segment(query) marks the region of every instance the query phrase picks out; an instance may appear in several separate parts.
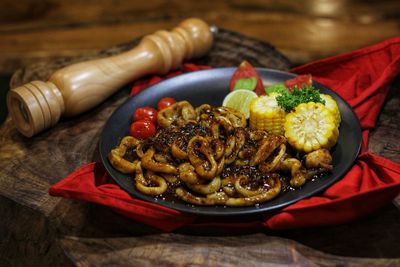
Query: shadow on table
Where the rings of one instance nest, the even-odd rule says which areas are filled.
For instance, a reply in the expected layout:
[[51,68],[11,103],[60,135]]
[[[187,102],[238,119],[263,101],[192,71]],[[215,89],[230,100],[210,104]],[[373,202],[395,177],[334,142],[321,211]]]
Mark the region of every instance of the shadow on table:
[[3,123],[7,115],[6,96],[7,93],[9,89],[9,85],[10,77],[8,76],[0,76],[0,125]]
[[[275,231],[264,229],[252,229],[200,228],[189,227],[180,229],[170,236],[179,243],[180,238],[185,241],[189,235],[194,244],[208,237],[212,239],[224,237],[235,240],[239,240],[241,245],[251,244],[256,238],[260,245],[265,245],[272,238],[278,238],[284,242],[292,240],[320,252],[338,256],[373,258],[398,258],[400,254],[400,246],[396,245],[400,237],[400,220],[399,211],[394,205],[390,204],[369,216],[347,224],[326,227],[303,229]],[[96,205],[73,201],[74,209],[69,209],[71,214],[63,216],[68,219],[63,224],[62,235],[75,236],[84,239],[100,239],[106,242],[119,238],[136,240],[140,238],[152,240],[155,242],[164,240],[165,236],[161,231],[131,220],[113,212],[108,208]],[[73,225],[79,226],[78,228],[70,227]],[[119,245],[124,247],[122,240]],[[85,221],[77,222],[77,219]],[[130,246],[128,242],[125,246]]]

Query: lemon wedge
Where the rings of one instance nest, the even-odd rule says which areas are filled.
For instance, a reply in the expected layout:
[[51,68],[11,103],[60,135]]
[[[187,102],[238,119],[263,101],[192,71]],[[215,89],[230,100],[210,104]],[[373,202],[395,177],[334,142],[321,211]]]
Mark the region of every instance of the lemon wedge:
[[223,101],[222,106],[232,108],[236,110],[241,112],[246,118],[246,119],[249,118],[250,114],[250,104],[252,100],[258,97],[256,93],[254,91],[243,89],[238,89],[240,90],[235,90],[231,92],[227,95],[226,96]]

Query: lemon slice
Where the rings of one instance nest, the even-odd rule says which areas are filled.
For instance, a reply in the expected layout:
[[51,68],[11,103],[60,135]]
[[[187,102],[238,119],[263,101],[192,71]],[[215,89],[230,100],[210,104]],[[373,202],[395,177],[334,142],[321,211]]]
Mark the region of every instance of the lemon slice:
[[235,90],[231,92],[224,98],[223,103],[222,105],[225,107],[229,107],[241,112],[247,118],[245,119],[249,118],[250,114],[250,104],[252,100],[258,97],[256,93],[253,91],[248,90],[244,89],[238,89],[240,90]]

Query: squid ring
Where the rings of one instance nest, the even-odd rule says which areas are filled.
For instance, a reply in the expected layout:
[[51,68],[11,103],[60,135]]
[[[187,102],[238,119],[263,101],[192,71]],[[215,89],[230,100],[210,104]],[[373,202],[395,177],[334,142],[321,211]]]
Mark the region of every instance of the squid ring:
[[279,148],[279,152],[277,156],[270,162],[265,162],[260,164],[259,166],[259,170],[264,173],[272,172],[276,170],[284,155],[286,151],[286,146],[285,144],[281,144]]
[[155,149],[152,147],[150,147],[143,156],[141,160],[143,167],[147,169],[155,172],[159,172],[171,174],[176,174],[178,173],[176,167],[167,163],[157,162],[153,159],[153,157],[155,153]]
[[145,153],[144,150],[143,152],[144,147],[143,143],[139,143],[136,149],[136,152],[140,159],[141,158],[142,158]]
[[163,128],[165,128],[171,125],[181,119],[184,122],[195,120],[197,115],[192,105],[187,101],[180,101],[160,111],[157,116],[158,125]]
[[264,139],[260,147],[250,161],[250,165],[253,166],[257,165],[266,160],[273,152],[273,151],[286,141],[285,136],[273,135]]
[[262,193],[263,193],[264,190],[261,188],[256,189],[258,190],[249,190],[245,188],[241,185],[241,183],[243,180],[247,181],[250,179],[246,176],[242,175],[237,178],[234,184],[236,191],[240,193],[242,195],[246,197],[250,197],[258,195]]
[[110,155],[109,153],[108,158],[112,166],[122,173],[134,173],[136,168],[136,166],[139,161],[137,160],[131,162],[123,158],[123,157],[126,153],[127,149],[133,147],[137,147],[139,143],[139,140],[131,136],[125,136],[121,141],[120,145],[117,147],[111,150]]
[[274,198],[280,193],[281,189],[281,183],[278,176],[273,178],[270,178],[270,180],[271,188],[265,190],[261,193],[257,195],[248,197],[238,198],[230,198],[226,200],[225,205],[230,206],[247,206],[254,205],[260,203],[265,202]]
[[167,182],[172,184],[173,183],[174,183],[178,181],[178,177],[175,176],[177,175],[168,174],[164,173],[160,173],[160,174]]
[[[194,166],[195,170],[200,177],[204,179],[210,180],[214,178],[216,174],[218,167],[208,142],[206,138],[201,136],[195,136],[189,141],[188,146],[188,154],[190,162]],[[205,156],[206,160],[203,160],[199,154],[199,152]],[[198,148],[196,147],[199,142],[201,147]]]
[[228,196],[233,197],[238,194],[234,186],[235,180],[236,178],[232,176],[227,176],[229,177],[224,178],[221,183],[223,191],[228,195]]
[[223,157],[220,161],[217,166],[217,170],[216,175],[220,175],[222,172],[225,165],[225,158]]
[[195,192],[198,193],[202,194],[207,195],[217,192],[220,189],[221,185],[221,181],[220,177],[216,176],[211,182],[207,184],[187,184],[188,187]]
[[241,150],[245,143],[246,134],[244,129],[242,128],[236,128],[235,134],[234,137],[235,137],[234,148],[231,152],[230,154],[225,156],[225,163],[228,164],[229,164],[235,161],[237,157],[240,150]]
[[187,159],[188,157],[187,153],[183,150],[181,149],[177,143],[177,141],[174,141],[171,147],[171,154],[176,158],[183,160]]
[[147,172],[147,177],[151,182],[156,184],[158,186],[152,187],[154,186],[148,186],[148,182],[145,178],[140,163],[138,163],[136,169],[135,184],[137,189],[141,192],[150,195],[154,195],[154,196],[162,194],[167,190],[167,184],[165,180],[161,177],[157,175],[150,171]]
[[302,168],[301,162],[298,159],[294,158],[288,158],[282,161],[281,161],[279,167],[278,165],[278,169],[283,170],[290,171],[291,175],[290,185],[294,187],[299,187],[303,185],[306,181],[306,175]]
[[226,107],[218,107],[217,110],[221,115],[227,118],[234,127],[246,127],[246,119],[244,115],[240,112],[232,108]]
[[214,140],[215,139],[219,140],[220,138],[220,130],[221,126],[224,129],[225,133],[225,139],[226,137],[225,144],[225,157],[230,155],[232,152],[235,146],[235,136],[231,133],[233,132],[233,128],[229,120],[224,117],[220,116],[216,117],[211,125],[211,129]]
[[198,184],[199,182],[199,178],[193,166],[189,163],[183,163],[178,166],[179,174],[179,178],[187,184]]
[[221,140],[217,139],[211,139],[210,143],[212,148],[214,152],[215,157],[214,155],[215,160],[217,160],[222,159],[220,158],[224,156],[225,148],[225,146]]
[[304,159],[305,165],[307,169],[316,168],[322,168],[328,171],[332,171],[333,168],[332,163],[332,157],[328,150],[326,149],[319,149],[317,150],[307,154]]
[[176,195],[185,201],[192,204],[205,206],[218,205],[224,205],[226,201],[228,198],[224,192],[220,192],[212,194],[210,194],[205,197],[201,197],[193,195],[193,194],[181,187],[180,187],[176,189]]

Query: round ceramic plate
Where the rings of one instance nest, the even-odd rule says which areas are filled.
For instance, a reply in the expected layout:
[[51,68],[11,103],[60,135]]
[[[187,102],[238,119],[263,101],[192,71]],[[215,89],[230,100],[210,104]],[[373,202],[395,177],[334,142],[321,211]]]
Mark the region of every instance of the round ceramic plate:
[[[143,194],[135,189],[133,175],[128,175],[121,173],[112,167],[107,158],[110,151],[119,144],[121,138],[129,134],[129,128],[132,121],[132,115],[138,107],[147,106],[155,107],[160,99],[164,97],[174,97],[177,101],[187,100],[195,107],[205,103],[220,107],[224,98],[229,91],[228,87],[230,79],[235,69],[231,68],[220,68],[195,72],[178,76],[161,82],[143,91],[134,97],[130,98],[114,112],[105,125],[101,137],[99,146],[102,162],[109,173],[118,185],[135,197],[180,211],[202,215],[217,216],[226,216],[256,214],[279,209],[300,200],[319,193],[343,177],[353,164],[359,152],[361,144],[361,127],[358,119],[349,105],[334,92],[318,83],[313,84],[322,93],[329,94],[337,101],[342,117],[338,141],[332,151],[334,169],[332,173],[324,175],[312,181],[307,182],[304,186],[296,190],[283,193],[271,201],[250,207],[196,206],[178,201],[172,201],[164,200]],[[282,82],[297,75],[279,71],[265,69],[257,69],[265,85]]]

